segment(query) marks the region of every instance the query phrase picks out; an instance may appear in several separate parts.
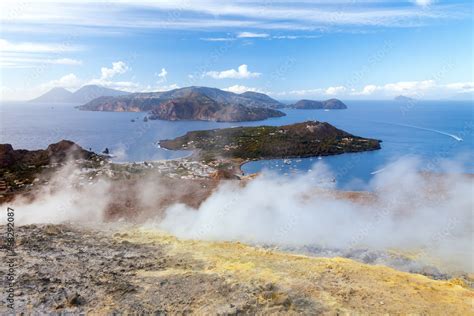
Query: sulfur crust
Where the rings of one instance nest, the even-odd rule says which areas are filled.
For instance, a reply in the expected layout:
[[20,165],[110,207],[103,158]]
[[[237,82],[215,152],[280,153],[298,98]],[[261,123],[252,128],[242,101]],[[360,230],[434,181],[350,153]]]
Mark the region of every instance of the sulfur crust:
[[[310,299],[324,304],[332,310],[344,313],[381,314],[420,314],[441,315],[445,314],[466,315],[474,315],[474,290],[465,287],[462,281],[457,279],[445,281],[434,280],[421,275],[402,272],[383,266],[363,264],[349,259],[339,258],[317,258],[292,254],[249,246],[238,242],[212,242],[189,240],[182,240],[161,232],[153,230],[135,229],[116,237],[136,243],[157,243],[167,245],[170,252],[177,255],[186,254],[204,262],[205,266],[202,271],[182,270],[164,271],[156,272],[161,274],[198,273],[208,273],[223,276],[231,283],[272,284],[289,292],[301,294]],[[155,272],[141,272],[141,276],[152,275]]]

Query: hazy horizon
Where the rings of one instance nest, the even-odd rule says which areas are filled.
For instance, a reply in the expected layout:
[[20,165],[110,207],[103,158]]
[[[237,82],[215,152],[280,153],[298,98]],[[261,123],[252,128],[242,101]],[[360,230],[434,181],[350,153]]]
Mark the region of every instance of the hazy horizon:
[[421,99],[450,99],[465,95],[468,100],[474,91],[472,51],[472,2],[467,0],[445,1],[417,0],[398,1],[304,1],[296,3],[281,1],[258,3],[244,0],[214,1],[95,1],[91,2],[51,0],[38,1],[28,4],[8,0],[0,2],[2,27],[0,39],[0,67],[2,71],[0,101],[32,99],[57,86],[74,89],[89,83],[130,92],[162,91],[194,85],[215,87],[238,93],[249,91],[263,92],[277,99],[326,99],[334,97],[342,99],[390,99],[400,94]]

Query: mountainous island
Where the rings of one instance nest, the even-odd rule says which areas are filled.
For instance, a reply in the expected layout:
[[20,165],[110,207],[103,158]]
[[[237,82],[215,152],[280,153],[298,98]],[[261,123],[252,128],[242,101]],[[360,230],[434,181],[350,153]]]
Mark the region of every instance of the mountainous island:
[[108,96],[112,97],[117,96],[121,96],[129,94],[128,92],[121,91],[107,88],[96,85],[85,85],[76,91],[72,92],[64,88],[58,87],[54,88],[42,95],[29,101],[35,103],[86,103],[97,98],[104,96]]
[[172,150],[194,150],[197,158],[207,160],[214,160],[222,158],[248,160],[320,156],[334,155],[351,152],[360,152],[380,149],[380,141],[375,139],[368,139],[352,135],[333,126],[328,123],[315,121],[306,122],[283,126],[272,126],[242,127],[188,132],[184,135],[171,140],[163,140],[159,142],[161,147]]
[[214,121],[231,122],[252,121],[263,120],[272,117],[280,117],[285,115],[283,112],[269,108],[261,107],[251,107],[238,104],[234,104],[220,103],[204,95],[192,93],[188,96],[162,102],[160,105],[152,109],[149,119],[156,119],[176,121],[177,120],[193,120]]
[[206,97],[218,103],[233,105],[241,105],[249,107],[280,108],[284,107],[283,104],[263,94],[252,92],[247,92],[240,94],[233,93],[215,88],[190,86],[183,88],[175,89],[168,91],[144,93],[133,93],[128,95],[115,97],[101,97],[78,107],[80,110],[99,111],[116,111],[120,112],[124,111],[133,112],[147,112],[158,106],[162,103],[171,100],[183,98],[202,97]]
[[394,97],[395,102],[396,101],[403,102],[412,102],[416,101],[416,99],[409,97],[401,95]]
[[276,108],[283,108],[283,104],[261,93],[249,92],[238,94],[214,88],[202,87],[187,87],[163,92],[141,93],[135,93],[123,96],[113,97],[102,97],[98,98],[78,107],[80,110],[99,111],[132,112],[150,112],[150,119],[175,120],[195,120],[231,122],[263,120],[268,118],[285,116],[283,112],[276,110]]
[[288,106],[289,108],[298,109],[329,109],[327,110],[336,109],[347,109],[347,106],[341,101],[337,99],[331,99],[323,101],[318,101],[310,100],[302,99],[304,100],[300,100],[294,104]]

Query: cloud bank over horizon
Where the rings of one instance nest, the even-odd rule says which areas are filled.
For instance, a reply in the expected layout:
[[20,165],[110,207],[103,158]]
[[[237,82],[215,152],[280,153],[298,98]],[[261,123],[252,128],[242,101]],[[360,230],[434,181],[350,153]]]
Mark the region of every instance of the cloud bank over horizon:
[[0,100],[21,100],[36,97],[54,85],[75,89],[80,85],[90,83],[132,92],[165,90],[192,85],[209,86],[236,92],[257,91],[284,98],[298,97],[321,98],[325,97],[382,99],[401,94],[427,99],[448,98],[472,94],[472,19],[472,2],[467,0],[443,1],[414,0],[397,3],[388,0],[355,2],[347,0],[329,1],[324,0],[295,2],[283,0],[262,3],[243,0],[167,1],[114,1],[42,0],[29,3],[7,0],[0,2],[0,18],[2,25],[0,64]]

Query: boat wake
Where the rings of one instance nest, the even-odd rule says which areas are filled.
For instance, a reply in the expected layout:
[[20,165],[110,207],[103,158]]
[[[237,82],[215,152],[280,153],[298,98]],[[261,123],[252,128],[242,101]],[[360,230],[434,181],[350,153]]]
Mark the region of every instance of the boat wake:
[[383,168],[378,170],[377,170],[370,173],[372,175],[374,175],[382,172],[387,168]]
[[460,137],[456,135],[442,131],[434,129],[417,126],[412,125],[395,123],[390,123],[384,122],[382,123],[393,125],[411,128],[415,129],[428,131],[451,137],[457,141],[462,141],[464,140]]

